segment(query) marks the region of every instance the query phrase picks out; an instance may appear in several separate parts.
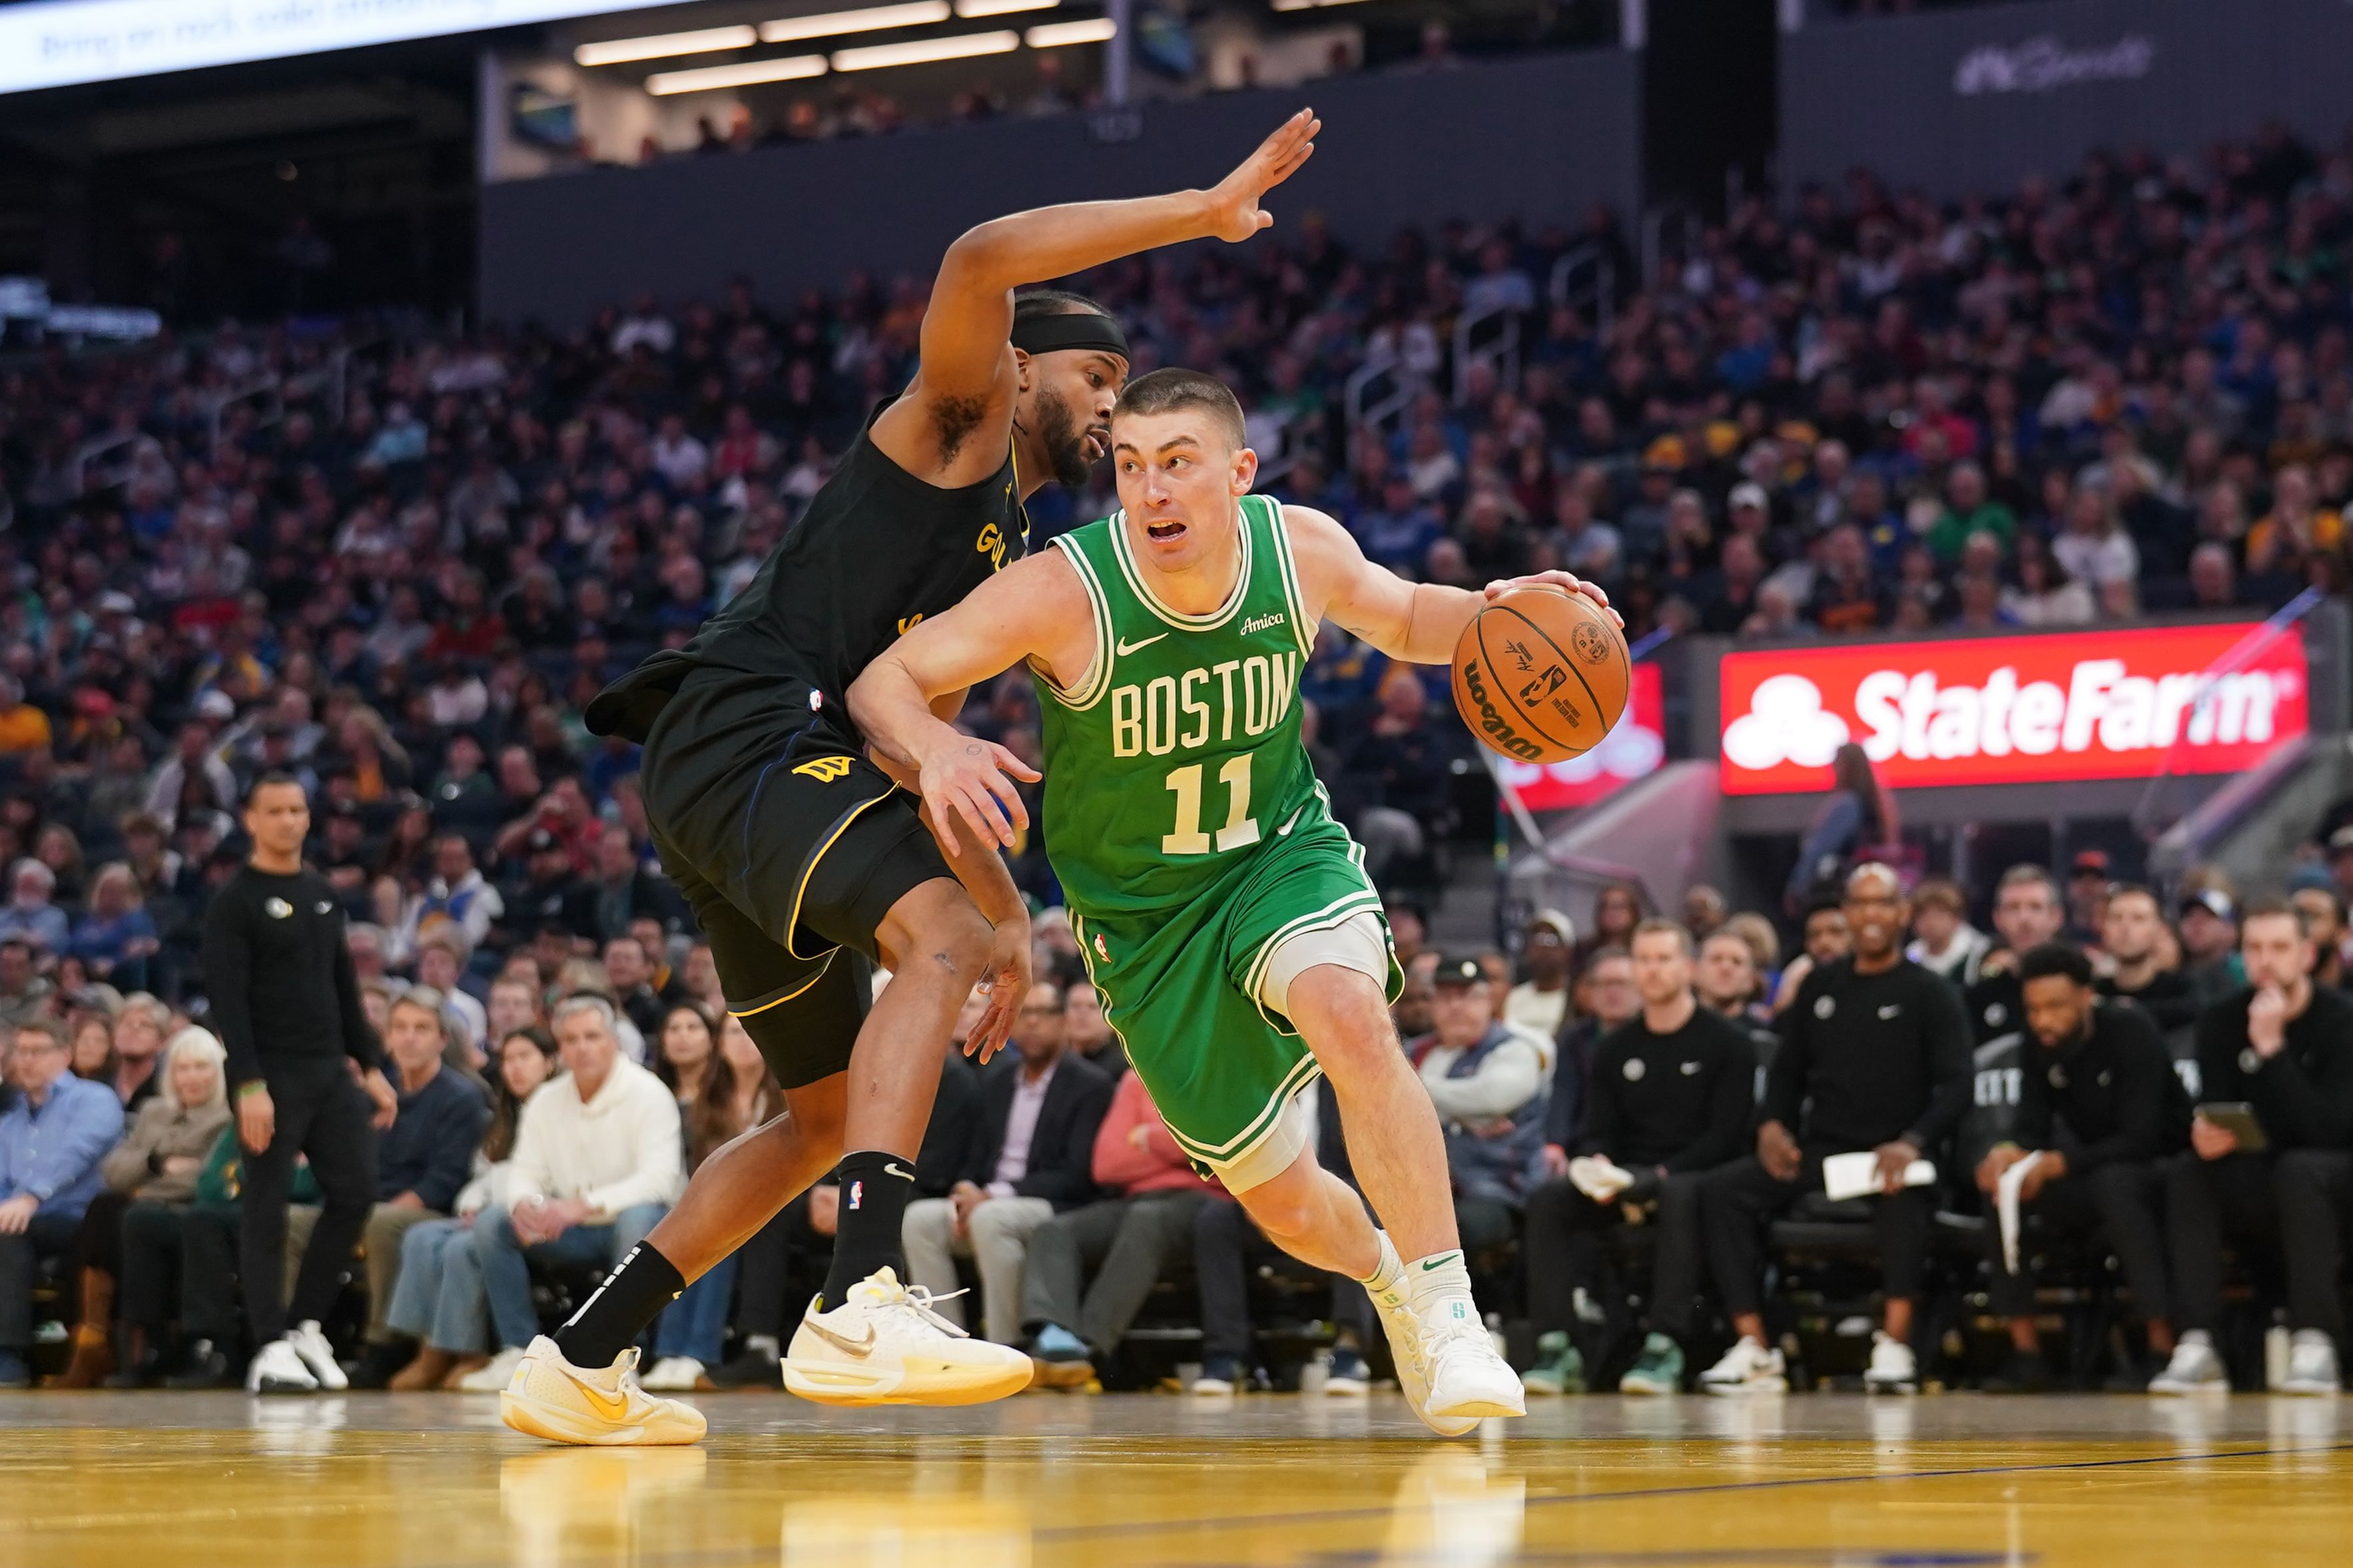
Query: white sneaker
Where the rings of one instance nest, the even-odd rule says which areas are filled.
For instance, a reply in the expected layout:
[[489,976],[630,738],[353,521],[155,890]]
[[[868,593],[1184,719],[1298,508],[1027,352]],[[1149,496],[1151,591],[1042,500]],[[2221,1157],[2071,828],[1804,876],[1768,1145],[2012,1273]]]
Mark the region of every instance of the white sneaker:
[[282,1337],[263,1346],[251,1362],[247,1373],[246,1387],[249,1394],[315,1393],[321,1385],[290,1340]]
[[2154,1395],[2179,1395],[2229,1391],[2229,1377],[2205,1333],[2194,1331],[2182,1336],[2166,1369],[2148,1383],[2147,1392]]
[[1520,1378],[1499,1352],[1474,1308],[1460,1299],[1444,1299],[1430,1304],[1423,1321],[1423,1354],[1429,1391],[1425,1420],[1432,1423],[1525,1415],[1525,1395]]
[[457,1385],[459,1391],[468,1393],[501,1393],[506,1389],[528,1353],[523,1348],[510,1347],[501,1350],[486,1364],[459,1379]]
[[1421,1322],[1413,1311],[1409,1296],[1409,1283],[1401,1268],[1388,1289],[1368,1291],[1388,1342],[1399,1389],[1415,1415],[1441,1436],[1463,1436],[1476,1427],[1477,1416],[1440,1418],[1430,1411],[1430,1386]]
[[297,1324],[287,1337],[287,1342],[322,1389],[336,1392],[347,1390],[349,1383],[317,1321],[308,1320]]
[[2342,1390],[2335,1344],[2326,1333],[2315,1330],[2297,1331],[2294,1339],[2288,1373],[2277,1390],[2284,1394],[2332,1396]]
[[691,1357],[671,1356],[659,1359],[638,1381],[640,1386],[649,1391],[669,1392],[693,1392],[698,1388],[705,1372],[704,1364]]
[[957,1405],[987,1402],[1018,1393],[1031,1383],[1035,1371],[1030,1358],[1018,1350],[971,1337],[965,1330],[931,1310],[933,1298],[927,1289],[902,1286],[892,1268],[884,1268],[850,1289],[846,1302],[822,1313],[812,1300],[783,1361],[783,1383],[787,1390],[818,1403],[845,1405],[895,1404]]
[[1915,1394],[1918,1392],[1918,1377],[1915,1354],[1910,1345],[1880,1331],[1873,1334],[1873,1348],[1864,1379],[1867,1393]]
[[1698,1382],[1702,1391],[1713,1394],[1732,1394],[1781,1393],[1788,1389],[1785,1362],[1781,1352],[1744,1337],[1736,1342],[1717,1363],[1702,1373]]
[[501,1422],[514,1430],[560,1443],[596,1447],[667,1446],[699,1442],[708,1426],[704,1416],[690,1404],[649,1396],[634,1374],[638,1352],[632,1345],[605,1369],[583,1369],[571,1365],[550,1337],[535,1337],[527,1352],[515,1352],[510,1379],[499,1391]]
[[1188,1386],[1188,1392],[1195,1395],[1206,1397],[1223,1397],[1234,1395],[1237,1389],[1236,1380],[1231,1377],[1217,1375],[1205,1372],[1193,1379]]

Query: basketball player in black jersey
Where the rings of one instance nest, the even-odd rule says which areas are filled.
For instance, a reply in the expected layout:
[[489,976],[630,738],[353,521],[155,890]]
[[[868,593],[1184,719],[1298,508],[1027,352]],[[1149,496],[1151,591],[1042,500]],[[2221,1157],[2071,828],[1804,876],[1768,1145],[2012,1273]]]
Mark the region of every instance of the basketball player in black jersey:
[[[851,679],[913,623],[944,611],[1026,549],[1025,498],[1050,479],[1077,486],[1108,448],[1109,414],[1129,370],[1124,335],[1102,306],[1077,295],[1013,289],[1198,237],[1242,241],[1271,224],[1259,199],[1307,160],[1320,122],[1303,110],[1213,189],[1020,212],[967,231],[944,256],[923,324],[915,381],[874,418],[749,585],[681,649],[659,652],[598,696],[586,715],[591,731],[638,741],[653,842],[710,942],[727,999],[783,1085],[787,1112],[707,1158],[678,1205],[553,1339],[534,1340],[501,1399],[508,1426],[557,1441],[605,1445],[692,1442],[705,1430],[699,1411],[644,1394],[633,1377],[635,1340],[658,1310],[839,1163],[842,1195],[835,1265],[783,1360],[786,1386],[827,1404],[967,1404],[1026,1386],[1031,1365],[1018,1351],[967,1338],[901,1285],[900,1220],[956,1011],[976,982],[991,984],[991,1009],[970,1046],[984,1057],[1002,1043],[1029,986],[1029,923],[996,846],[957,835],[960,854],[945,854],[910,795],[868,757],[842,701]],[[892,982],[869,1007],[871,962],[889,968]]]

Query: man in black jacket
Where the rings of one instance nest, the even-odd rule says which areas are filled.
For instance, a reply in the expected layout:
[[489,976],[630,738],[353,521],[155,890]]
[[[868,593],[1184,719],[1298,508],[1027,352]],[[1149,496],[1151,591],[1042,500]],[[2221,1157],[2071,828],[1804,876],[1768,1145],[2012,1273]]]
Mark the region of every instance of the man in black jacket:
[[[976,1125],[965,1164],[947,1197],[910,1202],[902,1228],[912,1282],[943,1297],[955,1289],[955,1256],[972,1257],[980,1278],[987,1338],[1001,1344],[1019,1344],[1023,1271],[1029,1236],[1056,1214],[1093,1198],[1092,1155],[1095,1136],[1112,1099],[1113,1081],[1102,1071],[1064,1048],[1062,994],[1050,982],[1031,986],[1013,1028],[1017,1062],[983,1071]],[[960,1302],[947,1301],[935,1310],[958,1321]]]
[[1986,1235],[1994,1311],[2007,1319],[2014,1352],[1992,1389],[2039,1393],[2049,1384],[2034,1324],[2033,1253],[2021,1241],[2012,1268],[1993,1198],[2006,1172],[2030,1158],[2033,1163],[2018,1185],[2021,1215],[2029,1205],[2045,1232],[2080,1237],[2098,1229],[2116,1252],[2155,1355],[2170,1356],[2173,1347],[2168,1279],[2157,1208],[2163,1179],[2158,1161],[2187,1147],[2190,1103],[2153,1020],[2131,1003],[2099,1004],[2088,957],[2070,943],[2050,942],[2027,951],[2016,968],[2033,1052],[2023,1067],[2013,1137],[1990,1150],[1976,1169],[1977,1186],[1989,1196]]
[[2165,931],[2162,906],[2154,891],[2137,884],[2120,884],[2110,889],[2103,921],[2101,945],[2114,962],[2114,972],[2094,981],[2100,994],[2129,1000],[2147,1013],[2161,1035],[2194,1023],[2200,1010],[2195,988],[2180,968],[2161,966]]
[[2191,1123],[2191,1152],[2174,1161],[2167,1177],[2168,1229],[2179,1339],[2171,1363],[2148,1386],[2151,1394],[2172,1394],[2228,1386],[2228,1377],[2211,1342],[2221,1318],[2223,1238],[2284,1256],[2294,1347],[2283,1393],[2325,1394],[2339,1389],[2337,1347],[2346,1330],[2337,1288],[2345,1216],[2353,1207],[2353,1000],[2312,981],[2313,946],[2301,914],[2288,904],[2274,901],[2251,904],[2240,922],[2241,948],[2250,986],[2213,1005],[2197,1025],[2201,1106],[2246,1105],[2265,1142],[2261,1150],[2243,1148],[2233,1131],[2201,1114]]
[[[381,1045],[362,1007],[356,973],[345,943],[345,919],[328,882],[301,861],[311,814],[302,786],[283,774],[265,774],[253,784],[243,812],[251,856],[215,896],[205,920],[203,970],[212,1024],[225,1045],[238,1139],[246,1151],[238,1268],[259,1350],[247,1381],[255,1392],[303,1392],[347,1385],[318,1322],[329,1313],[375,1197],[375,1130],[392,1125],[398,1099],[381,1070]],[[288,1193],[298,1155],[307,1155],[324,1203],[289,1302],[281,1291]]]
[[1774,1392],[1788,1386],[1781,1352],[1768,1348],[1760,1309],[1760,1232],[1766,1220],[1824,1187],[1823,1161],[1831,1155],[1867,1151],[1876,1158],[1874,1219],[1883,1270],[1885,1306],[1865,1383],[1876,1391],[1909,1391],[1917,1384],[1909,1337],[1935,1210],[1933,1186],[1907,1184],[1908,1168],[1945,1144],[1969,1101],[1971,1060],[1967,1025],[1947,983],[1901,954],[1908,911],[1896,875],[1883,864],[1857,867],[1847,879],[1842,905],[1852,936],[1852,953],[1810,973],[1782,1018],[1783,1040],[1770,1068],[1755,1155],[1726,1165],[1702,1185],[1702,1228],[1712,1277],[1739,1340],[1700,1382],[1711,1393]]
[[1599,1290],[1600,1235],[1620,1225],[1653,1217],[1661,1229],[1650,1296],[1653,1330],[1626,1392],[1672,1392],[1681,1379],[1682,1357],[1674,1334],[1685,1331],[1699,1274],[1698,1193],[1702,1177],[1741,1155],[1753,1102],[1755,1053],[1740,1026],[1699,1003],[1694,992],[1691,938],[1675,921],[1643,921],[1631,938],[1631,963],[1642,1006],[1637,1016],[1601,1038],[1591,1066],[1583,1131],[1574,1151],[1581,1160],[1603,1160],[1631,1181],[1621,1188],[1571,1174],[1556,1145],[1547,1148],[1548,1163],[1563,1172],[1531,1195],[1526,1205],[1524,1249],[1531,1318],[1537,1335],[1537,1363],[1522,1378],[1531,1394],[1582,1392],[1584,1360],[1573,1339],[1577,1293]]

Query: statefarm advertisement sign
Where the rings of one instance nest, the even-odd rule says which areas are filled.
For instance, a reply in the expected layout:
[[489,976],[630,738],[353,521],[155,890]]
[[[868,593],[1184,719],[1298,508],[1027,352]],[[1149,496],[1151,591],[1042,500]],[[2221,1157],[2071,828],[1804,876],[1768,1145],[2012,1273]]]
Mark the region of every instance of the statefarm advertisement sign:
[[1890,787],[2041,783],[2238,772],[2307,729],[2306,659],[2300,626],[2270,632],[2252,622],[1726,654],[1720,663],[1722,787],[1731,795],[1799,793],[1827,788],[1833,752],[1849,739],[1860,743]]
[[1530,811],[1555,811],[1589,805],[1657,769],[1664,759],[1662,685],[1660,669],[1654,663],[1634,664],[1628,704],[1619,721],[1597,747],[1567,762],[1540,765],[1498,756],[1499,773]]

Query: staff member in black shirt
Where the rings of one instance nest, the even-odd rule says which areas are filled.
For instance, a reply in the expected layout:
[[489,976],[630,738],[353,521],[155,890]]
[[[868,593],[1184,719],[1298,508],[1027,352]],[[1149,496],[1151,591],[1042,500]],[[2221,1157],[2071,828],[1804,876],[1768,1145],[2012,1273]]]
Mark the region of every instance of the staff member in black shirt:
[[2137,884],[2119,884],[2110,889],[2102,927],[2102,947],[2115,963],[2114,972],[2094,981],[2100,994],[2131,1001],[2147,1013],[2162,1034],[2193,1024],[2200,1009],[2197,993],[2188,975],[2178,968],[2163,967],[2166,935],[2162,908],[2155,892]]
[[1981,1046],[2021,1033],[2023,1003],[2016,967],[2021,955],[2033,947],[2056,939],[2063,929],[2065,908],[2058,884],[2047,868],[2026,862],[2010,867],[1998,880],[1992,922],[2002,942],[1981,963],[1978,981],[1966,989],[1965,1001],[1975,1045]]
[[1783,1041],[1770,1068],[1756,1153],[1712,1174],[1701,1192],[1703,1237],[1714,1282],[1739,1340],[1700,1383],[1710,1392],[1773,1391],[1787,1387],[1781,1352],[1767,1346],[1760,1308],[1759,1233],[1765,1221],[1823,1185],[1822,1161],[1831,1154],[1868,1150],[1876,1155],[1880,1192],[1873,1216],[1883,1271],[1885,1308],[1865,1382],[1876,1391],[1908,1391],[1917,1384],[1909,1337],[1933,1220],[1934,1188],[1905,1185],[1905,1172],[1924,1152],[1941,1149],[1969,1101],[1971,1058],[1967,1025],[1949,984],[1901,953],[1908,913],[1897,876],[1883,864],[1866,863],[1849,875],[1842,905],[1852,940],[1852,954],[1810,973],[1782,1017]]
[[[2164,1180],[2158,1161],[2188,1147],[2189,1100],[2152,1019],[2131,1004],[2098,1005],[2089,959],[2071,943],[2052,942],[2029,950],[2017,966],[2032,1050],[2023,1067],[2014,1138],[1992,1148],[1977,1168],[1977,1185],[1990,1197],[2006,1172],[2033,1152],[2039,1157],[2021,1183],[2020,1196],[2050,1232],[2080,1236],[2100,1228],[2118,1255],[2154,1354],[2170,1356],[2173,1345],[2163,1241],[2155,1206]],[[1993,1308],[2008,1321],[2014,1355],[1992,1387],[2012,1392],[2041,1392],[2050,1382],[2034,1324],[2032,1257],[2021,1244],[2017,1273],[2007,1268],[2000,1226],[1989,1203],[1986,1230]],[[2110,925],[2120,894],[2110,900]]]
[[1583,1360],[1572,1338],[1576,1291],[1598,1285],[1599,1235],[1630,1220],[1629,1209],[1655,1205],[1660,1236],[1651,1295],[1652,1322],[1669,1331],[1651,1334],[1640,1371],[1662,1387],[1638,1386],[1631,1392],[1672,1392],[1682,1374],[1682,1354],[1672,1333],[1686,1330],[1699,1276],[1697,1192],[1702,1175],[1740,1155],[1751,1110],[1754,1054],[1740,1027],[1699,1004],[1694,991],[1691,938],[1680,922],[1655,918],[1640,923],[1631,941],[1631,964],[1642,1010],[1600,1040],[1594,1058],[1579,1155],[1603,1157],[1634,1177],[1633,1184],[1606,1200],[1589,1196],[1563,1174],[1540,1188],[1527,1201],[1524,1250],[1539,1362],[1523,1378],[1530,1393],[1558,1394],[1583,1390]]
[[2191,1125],[2191,1153],[2174,1162],[2167,1180],[2168,1251],[2175,1281],[2179,1340],[2171,1363],[2148,1387],[2151,1394],[2170,1394],[2227,1386],[2228,1376],[2211,1344],[2221,1316],[2223,1235],[2284,1254],[2294,1351],[2280,1393],[2333,1394],[2340,1386],[2337,1350],[2346,1329],[2337,1289],[2344,1218],[2353,1208],[2353,999],[2312,982],[2313,945],[2301,912],[2277,900],[2249,905],[2240,923],[2241,952],[2251,985],[2208,1008],[2197,1023],[2202,1103],[2245,1102],[2264,1136],[2263,1151],[2242,1150],[2233,1131],[2200,1115]]
[[[206,913],[202,956],[212,1021],[227,1049],[230,1091],[245,1160],[238,1268],[259,1350],[246,1380],[253,1392],[304,1392],[347,1384],[319,1324],[332,1307],[375,1196],[375,1128],[392,1124],[398,1099],[381,1071],[381,1045],[363,1009],[356,973],[344,942],[345,920],[330,884],[301,861],[311,815],[304,791],[290,776],[274,773],[258,779],[246,800],[243,823],[253,843],[248,862],[216,892]],[[298,1154],[307,1155],[324,1203],[289,1301],[281,1297],[288,1193]]]

